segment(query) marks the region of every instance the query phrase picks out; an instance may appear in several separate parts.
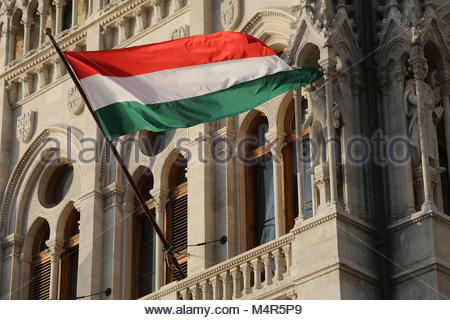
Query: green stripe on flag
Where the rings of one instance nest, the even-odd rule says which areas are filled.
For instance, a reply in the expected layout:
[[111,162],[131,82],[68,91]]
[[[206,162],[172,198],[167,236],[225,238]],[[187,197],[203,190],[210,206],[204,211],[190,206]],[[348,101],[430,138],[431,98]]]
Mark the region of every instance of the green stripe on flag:
[[193,126],[198,124],[216,120],[235,115],[250,110],[283,93],[302,86],[309,84],[322,77],[322,73],[319,69],[312,67],[302,67],[291,71],[281,72],[255,80],[239,84],[227,89],[196,97],[164,103],[147,105],[132,101],[115,103],[97,110],[95,113],[107,138],[112,139],[133,132],[145,129],[156,132]]

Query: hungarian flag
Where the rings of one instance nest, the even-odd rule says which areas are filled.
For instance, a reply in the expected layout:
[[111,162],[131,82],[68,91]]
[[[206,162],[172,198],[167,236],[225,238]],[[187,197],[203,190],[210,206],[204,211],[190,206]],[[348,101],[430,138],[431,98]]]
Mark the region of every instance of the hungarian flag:
[[113,50],[76,52],[63,52],[79,79],[105,135],[110,139],[133,132],[144,129],[156,132],[177,128],[188,127],[238,114],[251,109],[287,91],[309,84],[322,76],[322,71],[313,67],[292,68],[288,65],[260,40],[246,34],[234,32],[222,32],[213,34],[195,36],[159,43]]

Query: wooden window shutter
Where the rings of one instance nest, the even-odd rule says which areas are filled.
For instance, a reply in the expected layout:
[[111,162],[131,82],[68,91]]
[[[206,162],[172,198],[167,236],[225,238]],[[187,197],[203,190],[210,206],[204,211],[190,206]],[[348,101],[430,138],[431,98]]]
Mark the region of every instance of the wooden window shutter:
[[[183,271],[187,274],[187,221],[188,200],[187,195],[187,181],[177,186],[178,187],[172,192],[169,210],[170,208],[170,216],[168,220],[168,227],[171,243],[174,248],[175,255]],[[170,280],[172,278],[168,275]]]
[[31,287],[31,300],[49,300],[50,282],[51,264],[50,253],[47,251],[43,251],[38,254],[33,258],[32,265],[32,270],[31,274],[32,278]]

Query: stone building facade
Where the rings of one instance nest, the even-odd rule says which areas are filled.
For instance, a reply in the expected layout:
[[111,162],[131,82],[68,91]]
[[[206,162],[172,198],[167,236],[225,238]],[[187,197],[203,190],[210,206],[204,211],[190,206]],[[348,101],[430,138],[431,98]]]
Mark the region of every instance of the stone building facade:
[[[0,298],[5,299],[71,299],[112,288],[111,296],[96,295],[92,298],[111,299],[442,299],[450,297],[450,180],[448,151],[450,147],[450,6],[446,0],[59,0],[0,0],[0,265]],[[130,135],[117,142],[128,167],[162,229],[175,246],[177,258],[187,272],[187,278],[177,281],[166,264],[162,246],[143,217],[121,172],[105,146],[102,136],[43,31],[50,26],[63,50],[99,50],[132,46],[227,30],[242,31],[263,40],[292,66],[310,65],[323,67],[324,79],[302,89],[278,97],[249,112],[223,120],[159,134],[142,131]],[[296,152],[306,158],[315,152],[317,156],[296,167]],[[189,246],[218,239],[225,234],[228,242]],[[296,138],[303,138],[311,144],[295,144]],[[242,143],[248,136],[255,136],[254,143]]]

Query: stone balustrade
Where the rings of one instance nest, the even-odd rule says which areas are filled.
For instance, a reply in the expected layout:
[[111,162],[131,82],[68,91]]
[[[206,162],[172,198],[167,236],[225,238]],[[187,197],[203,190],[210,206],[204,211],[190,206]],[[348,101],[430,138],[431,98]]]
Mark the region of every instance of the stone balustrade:
[[293,240],[293,235],[289,234],[275,240],[253,249],[210,268],[200,274],[167,285],[156,292],[142,298],[145,300],[168,299],[189,300],[219,300],[242,299],[253,299],[274,289],[290,282],[291,258],[291,244]]

